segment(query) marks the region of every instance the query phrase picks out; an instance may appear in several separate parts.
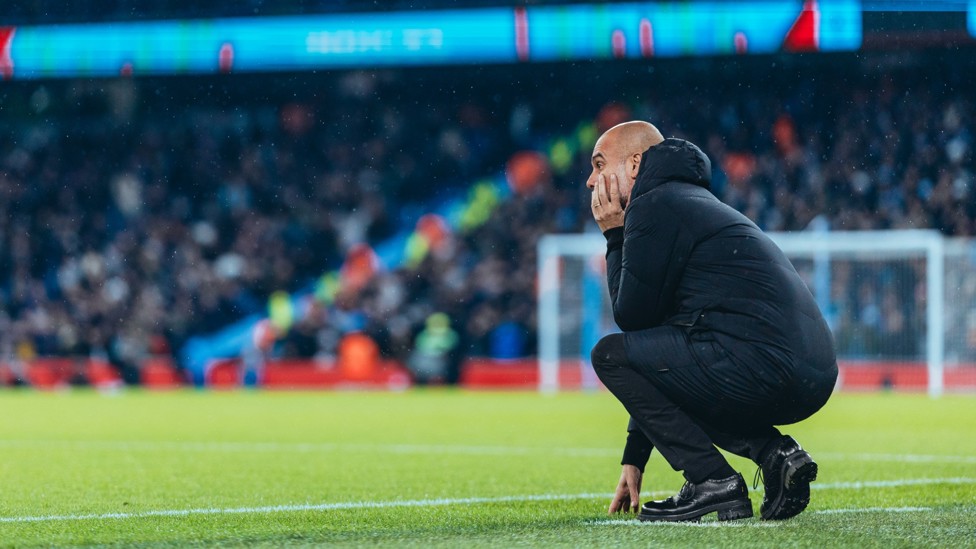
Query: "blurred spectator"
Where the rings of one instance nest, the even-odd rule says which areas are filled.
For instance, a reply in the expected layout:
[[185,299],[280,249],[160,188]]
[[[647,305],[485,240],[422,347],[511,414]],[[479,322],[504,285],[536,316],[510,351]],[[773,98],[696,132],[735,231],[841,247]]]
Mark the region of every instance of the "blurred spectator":
[[437,312],[429,316],[426,320],[424,329],[417,335],[408,364],[416,382],[420,384],[425,384],[441,382],[456,383],[458,376],[458,362],[456,352],[459,341],[458,335],[451,327],[451,320],[446,314]]
[[343,337],[339,345],[337,364],[343,374],[343,378],[350,381],[364,381],[369,379],[378,371],[380,358],[378,346],[369,336],[361,332],[351,332]]

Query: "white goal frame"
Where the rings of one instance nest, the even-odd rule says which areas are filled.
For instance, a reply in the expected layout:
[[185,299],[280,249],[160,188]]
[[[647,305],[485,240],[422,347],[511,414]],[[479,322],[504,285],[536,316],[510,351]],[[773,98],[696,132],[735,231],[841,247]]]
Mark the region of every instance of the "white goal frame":
[[[944,391],[945,329],[944,323],[945,300],[945,239],[939,232],[932,230],[892,230],[885,231],[788,232],[767,233],[789,258],[811,258],[815,263],[828,261],[831,254],[858,254],[858,258],[877,259],[903,258],[908,254],[926,258],[926,357],[929,396],[939,397]],[[538,242],[539,295],[538,300],[538,341],[539,391],[549,394],[558,391],[560,359],[559,352],[559,292],[561,284],[559,258],[564,257],[589,257],[605,253],[606,241],[600,233],[545,235]]]

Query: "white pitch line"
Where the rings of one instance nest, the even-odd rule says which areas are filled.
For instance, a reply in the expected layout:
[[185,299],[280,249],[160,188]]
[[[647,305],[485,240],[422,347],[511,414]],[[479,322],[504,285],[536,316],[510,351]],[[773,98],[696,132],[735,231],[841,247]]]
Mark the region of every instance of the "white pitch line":
[[893,507],[889,508],[879,507],[870,507],[866,508],[848,508],[828,509],[813,511],[814,514],[837,514],[860,513],[889,512],[893,513],[910,512],[928,512],[934,510],[929,507]]
[[[296,452],[303,453],[349,451],[380,452],[395,454],[438,454],[449,453],[471,455],[531,455],[540,454],[574,457],[618,457],[620,449],[575,447],[492,446],[437,444],[381,444],[359,443],[298,443],[276,442],[204,442],[182,441],[109,441],[87,440],[0,440],[0,447],[67,447],[73,449],[101,449],[123,451],[158,451],[162,450],[196,452]],[[826,460],[847,460],[916,463],[976,463],[976,456],[867,453],[818,453],[814,456]]]
[[58,521],[101,520],[113,520],[154,517],[181,517],[193,515],[250,514],[264,514],[288,512],[394,508],[401,507],[430,507],[471,504],[568,500],[611,498],[613,494],[602,494],[584,493],[559,495],[544,494],[517,496],[446,498],[376,502],[349,502],[228,508],[205,508],[147,511],[143,512],[63,515],[50,515],[11,517],[0,517],[0,523],[24,523]]
[[972,463],[976,464],[976,456],[944,455],[897,454],[873,453],[857,453],[853,454],[837,453],[821,453],[817,452],[816,457],[827,459],[851,459],[863,461],[879,461],[913,463]]
[[[646,522],[633,519],[606,519],[587,521],[583,523],[587,525],[602,526],[672,526],[718,528],[755,528],[760,527],[773,528],[778,527],[781,523],[765,521],[760,522],[735,520],[729,521],[683,522],[652,521]],[[843,514],[866,513],[894,513],[917,512],[930,512],[934,510],[929,507],[870,507],[868,508],[843,508],[812,511],[811,514]]]
[[542,454],[575,457],[617,457],[621,451],[599,448],[543,447],[449,445],[345,443],[290,443],[268,442],[193,442],[159,441],[23,440],[0,440],[0,447],[48,447],[124,451],[158,451],[162,450],[196,452],[294,452],[303,453],[348,451],[381,452],[395,454],[439,454],[490,455],[527,455]]
[[931,478],[909,479],[862,481],[843,482],[827,483],[814,483],[810,485],[811,489],[823,490],[836,489],[890,488],[897,487],[929,485],[944,484],[976,484],[976,478],[952,477],[950,478]]
[[[91,520],[116,520],[155,517],[181,517],[193,515],[252,514],[265,514],[287,512],[316,511],[410,507],[429,507],[487,503],[569,500],[612,498],[613,494],[581,493],[577,494],[544,494],[512,496],[452,498],[374,502],[347,502],[227,508],[205,508],[162,510],[127,513],[78,514],[0,517],[0,523],[25,523]],[[813,484],[810,488],[827,489],[857,489],[942,484],[976,484],[976,478],[904,479],[900,480]],[[862,509],[843,509],[834,511],[839,513],[878,510],[886,508],[866,508]],[[644,496],[657,497],[662,492],[652,492]],[[898,512],[907,512],[915,508],[901,507]],[[921,511],[929,508],[916,508]]]
[[699,522],[681,521],[677,522],[661,521],[641,521],[634,518],[629,519],[616,519],[594,520],[584,522],[585,525],[598,526],[627,526],[650,527],[671,526],[701,528],[768,528],[779,526],[775,523],[737,520],[727,521],[713,521]]

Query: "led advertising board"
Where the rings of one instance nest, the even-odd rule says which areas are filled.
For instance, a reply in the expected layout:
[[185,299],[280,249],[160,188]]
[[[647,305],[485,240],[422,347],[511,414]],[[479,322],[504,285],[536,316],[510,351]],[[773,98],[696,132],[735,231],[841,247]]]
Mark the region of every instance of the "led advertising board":
[[126,22],[0,27],[0,74],[7,78],[24,79],[58,77],[334,69],[364,67],[490,63],[765,53],[780,51],[829,51],[858,49],[862,38],[861,11],[859,0],[784,1],[729,1],[596,4],[276,17]]

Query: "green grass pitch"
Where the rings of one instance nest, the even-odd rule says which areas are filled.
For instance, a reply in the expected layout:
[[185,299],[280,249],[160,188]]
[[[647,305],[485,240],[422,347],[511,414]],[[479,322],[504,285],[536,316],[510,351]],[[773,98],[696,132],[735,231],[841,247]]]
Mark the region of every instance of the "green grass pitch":
[[[949,396],[934,401],[923,395],[839,393],[816,417],[788,429],[822,466],[809,509],[793,520],[775,523],[753,519],[723,523],[711,519],[698,524],[642,524],[628,517],[607,517],[606,508],[619,475],[619,456],[626,424],[625,412],[609,393],[568,393],[547,397],[531,393],[495,393],[415,389],[404,393],[175,392],[154,394],[130,390],[109,396],[87,391],[49,394],[29,391],[0,391],[0,546],[116,545],[125,546],[319,546],[324,544],[446,546],[538,546],[861,547],[976,547],[976,396]],[[647,470],[643,496],[665,497],[678,489],[682,479],[655,454]],[[731,463],[750,480],[756,466],[736,457]],[[761,491],[750,492],[758,516]]]

